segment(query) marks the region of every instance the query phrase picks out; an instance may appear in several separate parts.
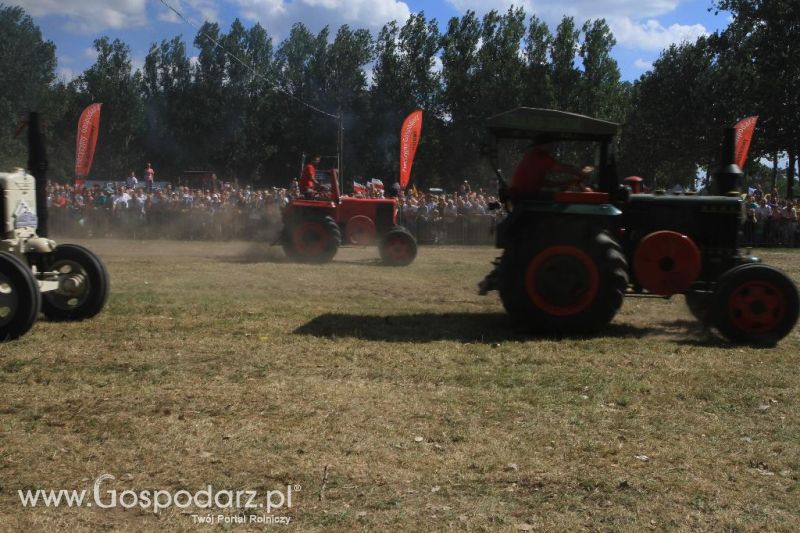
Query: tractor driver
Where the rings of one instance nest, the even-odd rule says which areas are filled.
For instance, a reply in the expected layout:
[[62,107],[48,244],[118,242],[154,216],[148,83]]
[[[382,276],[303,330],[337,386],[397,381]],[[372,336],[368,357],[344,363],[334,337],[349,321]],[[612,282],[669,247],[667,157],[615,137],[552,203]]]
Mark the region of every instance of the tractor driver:
[[[508,193],[511,200],[516,201],[535,195],[540,192],[551,192],[563,190],[574,184],[579,183],[591,174],[594,168],[589,166],[578,167],[561,163],[554,158],[552,154],[556,143],[550,138],[541,138],[529,148],[515,170],[513,175]],[[571,178],[561,178],[552,174],[568,174]]]
[[[512,204],[512,209],[506,220],[500,222],[500,224],[508,224],[510,218],[514,216],[513,204],[535,196],[541,192],[554,192],[564,190],[579,183],[593,172],[594,167],[587,165],[580,168],[557,161],[552,154],[555,147],[554,139],[547,137],[540,137],[535,143],[531,145],[520,162],[515,169],[508,192],[508,198]],[[499,263],[499,258],[492,263],[496,266],[479,284],[479,294],[485,295],[490,291],[496,289]],[[569,178],[561,178],[552,174],[568,174]]]
[[307,197],[312,196],[315,187],[319,185],[319,184],[315,178],[316,168],[319,164],[322,156],[316,155],[311,158],[309,163],[304,166],[299,183],[301,193]]

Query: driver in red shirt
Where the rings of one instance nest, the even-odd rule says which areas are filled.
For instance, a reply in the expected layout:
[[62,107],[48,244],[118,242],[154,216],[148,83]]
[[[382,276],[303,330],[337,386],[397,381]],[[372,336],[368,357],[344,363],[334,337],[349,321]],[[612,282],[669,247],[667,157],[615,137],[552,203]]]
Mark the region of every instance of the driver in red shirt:
[[307,165],[303,169],[299,183],[301,193],[307,196],[313,192],[314,187],[318,185],[318,183],[315,178],[316,170],[316,166],[319,165],[321,158],[319,155],[315,155]]
[[[511,200],[517,200],[534,195],[541,191],[550,192],[564,190],[573,184],[578,183],[591,174],[594,168],[590,166],[578,167],[561,163],[551,155],[556,143],[549,139],[544,139],[528,148],[522,160],[517,166],[512,177],[509,193]],[[563,174],[571,176],[564,179]],[[562,176],[552,175],[561,174]]]

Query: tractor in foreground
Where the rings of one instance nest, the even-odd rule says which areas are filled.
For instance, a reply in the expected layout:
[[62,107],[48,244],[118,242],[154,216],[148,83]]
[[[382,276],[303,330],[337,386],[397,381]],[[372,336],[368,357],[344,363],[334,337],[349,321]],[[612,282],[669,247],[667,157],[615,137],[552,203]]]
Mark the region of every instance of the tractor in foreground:
[[48,238],[46,178],[47,161],[37,114],[32,112],[28,123],[29,143],[29,174],[21,169],[8,173],[0,173],[0,221],[3,225],[0,247],[0,341],[13,340],[27,333],[36,321],[40,311],[51,321],[80,320],[93,317],[102,310],[107,300],[109,289],[109,278],[103,262],[91,251],[79,245],[57,244]]
[[[572,113],[543,109],[519,108],[488,118],[488,128],[493,141],[488,151],[497,170],[501,201],[505,201],[509,216],[497,226],[496,246],[504,250],[493,273],[487,277],[485,289],[497,289],[507,313],[533,330],[545,333],[572,334],[597,331],[610,322],[620,308],[625,297],[667,297],[683,295],[693,316],[732,342],[756,345],[774,345],[793,330],[798,318],[799,300],[797,287],[785,273],[742,251],[739,239],[743,210],[741,195],[735,190],[743,174],[734,161],[734,128],[725,130],[721,161],[713,181],[713,195],[631,194],[631,189],[619,183],[611,145],[620,127],[616,124]],[[545,138],[556,142],[573,155],[593,153],[597,175],[595,189],[545,193],[508,203],[505,177],[520,159],[523,147]]]
[[309,263],[323,263],[331,261],[343,243],[361,246],[377,245],[383,263],[390,266],[406,266],[413,262],[417,253],[417,242],[411,233],[403,227],[397,225],[397,203],[394,199],[349,197],[339,195],[338,178],[335,170],[317,172],[315,177],[323,186],[309,198],[293,198],[283,212],[283,229],[278,240],[287,256],[294,261]]

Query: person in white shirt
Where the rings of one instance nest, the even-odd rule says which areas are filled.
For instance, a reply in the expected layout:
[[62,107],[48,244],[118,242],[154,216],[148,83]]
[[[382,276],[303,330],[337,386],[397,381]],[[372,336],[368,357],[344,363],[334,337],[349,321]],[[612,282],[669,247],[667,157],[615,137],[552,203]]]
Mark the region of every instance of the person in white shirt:
[[127,177],[126,182],[127,189],[134,190],[138,184],[138,180],[136,176],[135,175],[134,171],[131,171],[129,176]]

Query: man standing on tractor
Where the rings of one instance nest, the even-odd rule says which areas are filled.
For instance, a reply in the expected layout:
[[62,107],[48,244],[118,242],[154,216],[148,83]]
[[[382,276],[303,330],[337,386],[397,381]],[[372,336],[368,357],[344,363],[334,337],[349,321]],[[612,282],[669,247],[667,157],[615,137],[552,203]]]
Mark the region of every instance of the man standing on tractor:
[[320,185],[315,178],[316,170],[316,166],[320,164],[321,156],[316,155],[312,157],[310,162],[304,166],[299,183],[301,194],[307,197],[311,197],[315,186]]
[[[551,155],[556,145],[550,138],[544,137],[533,144],[526,152],[522,160],[517,166],[512,177],[509,193],[509,197],[512,201],[518,201],[541,192],[552,192],[563,190],[571,185],[579,183],[585,178],[590,175],[594,168],[588,165],[581,168],[559,162]],[[558,174],[567,174],[573,177],[566,179],[559,179]]]

